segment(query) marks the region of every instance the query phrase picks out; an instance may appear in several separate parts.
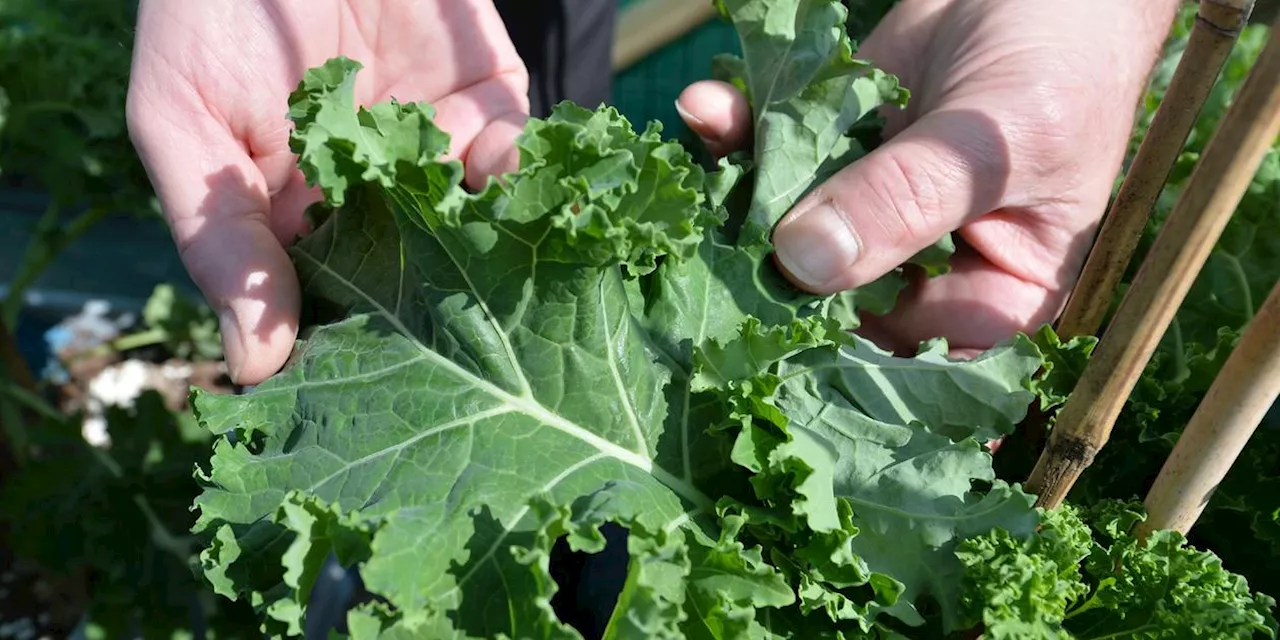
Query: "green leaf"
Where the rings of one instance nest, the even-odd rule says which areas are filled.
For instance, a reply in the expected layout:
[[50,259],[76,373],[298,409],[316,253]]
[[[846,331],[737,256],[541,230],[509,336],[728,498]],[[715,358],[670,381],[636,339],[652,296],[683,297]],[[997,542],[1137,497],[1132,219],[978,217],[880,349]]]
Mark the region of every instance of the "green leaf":
[[0,174],[6,175],[6,185],[22,185],[22,191],[48,197],[58,209],[87,207],[111,210],[112,214],[139,215],[141,224],[160,224],[153,189],[127,130],[125,109],[137,7],[137,2],[86,0],[8,0],[0,6],[0,120]]
[[[941,602],[947,624],[954,624],[962,569],[948,553],[958,540],[999,526],[1029,532],[1035,522],[1030,496],[995,479],[990,457],[971,434],[1007,432],[1024,413],[1032,397],[1024,388],[1042,361],[1040,351],[1024,336],[969,362],[947,360],[943,343],[930,344],[917,358],[895,358],[858,338],[829,339],[824,326],[807,320],[767,330],[748,319],[735,341],[710,344],[696,355],[701,386],[723,388],[731,410],[728,424],[738,431],[732,459],[753,472],[754,497],[768,505],[764,510],[743,505],[752,533],[792,549],[803,612],[823,612],[835,623],[852,622],[865,633],[885,611],[914,626],[925,622],[915,603],[926,595]],[[850,597],[847,588],[870,587],[871,600]],[[976,483],[994,483],[985,494]]]
[[853,338],[854,346],[840,350],[832,359],[816,351],[791,359],[788,364],[805,362],[833,398],[837,395],[871,419],[892,424],[922,424],[931,432],[957,441],[972,437],[983,443],[1009,434],[1025,415],[1034,394],[1028,389],[1033,375],[1041,368],[1043,360],[1040,349],[1026,337],[1020,335],[969,360],[950,358],[946,340],[937,339],[922,344],[916,356],[909,358],[898,357],[859,337]]
[[708,177],[654,126],[638,134],[613,110],[560,105],[547,120],[532,120],[519,140],[521,168],[472,194],[462,190],[460,164],[439,159],[449,147],[426,105],[390,103],[356,108],[352,95],[358,64],[339,58],[306,75],[292,99],[293,143],[304,173],[327,197],[312,213],[317,229],[291,249],[313,322],[286,369],[243,396],[194,395],[200,424],[218,436],[194,530],[212,538],[201,565],[221,593],[246,599],[262,613],[272,634],[299,634],[309,586],[330,549],[358,569],[386,607],[351,613],[360,635],[575,637],[549,604],[557,590],[547,566],[552,542],[564,537],[575,550],[599,552],[601,524],[618,522],[630,531],[628,578],[609,626],[610,637],[769,636],[877,628],[885,611],[919,625],[915,601],[928,594],[953,606],[956,563],[945,555],[955,537],[1026,520],[1027,497],[1001,484],[985,496],[971,485],[995,479],[978,441],[1008,432],[1034,396],[1026,389],[1042,355],[1023,338],[970,362],[948,361],[942,343],[931,343],[914,359],[895,358],[845,333],[830,300],[784,288],[763,244],[727,241],[722,234],[749,167],[732,159]]
[[185,359],[214,360],[223,357],[217,317],[208,305],[194,303],[179,295],[173,285],[161,284],[156,287],[144,306],[141,317],[149,330],[145,335],[157,338],[174,357]]
[[[727,456],[688,418],[673,430],[666,391],[674,375],[686,376],[692,362],[661,359],[630,307],[627,274],[666,256],[663,266],[678,264],[716,218],[701,189],[702,175],[673,143],[661,143],[654,128],[638,135],[610,108],[592,112],[563,104],[549,120],[533,122],[520,139],[522,169],[471,195],[461,190],[457,164],[425,159],[448,148],[420,104],[363,110],[350,107],[354,65],[338,60],[307,76],[293,110],[304,172],[345,206],[317,217],[321,225],[292,251],[314,312],[337,319],[312,331],[286,369],[245,396],[196,395],[199,416],[208,430],[238,437],[218,442],[199,507],[198,531],[233,530],[242,552],[230,563],[207,562],[206,573],[234,578],[235,591],[261,603],[298,590],[288,576],[307,574],[315,558],[277,541],[290,536],[267,517],[295,495],[350,513],[350,525],[372,528],[371,554],[361,567],[363,579],[398,612],[446,635],[557,634],[558,626],[539,617],[491,615],[490,606],[522,606],[549,597],[547,577],[529,578],[529,566],[556,536],[543,510],[569,510],[574,520],[591,522],[574,536],[580,545],[594,538],[589,528],[606,521],[621,522],[662,544],[644,553],[662,555],[685,544],[686,529],[715,540],[713,499],[701,486],[714,477],[717,488],[733,477]],[[643,629],[675,629],[682,609],[661,580],[635,593],[621,613],[643,621]],[[386,138],[407,136],[423,144],[402,144]]]
[[1270,597],[1251,593],[1245,580],[1224,570],[1216,555],[1195,549],[1176,531],[1156,531],[1142,541],[1131,530],[1146,517],[1141,503],[1105,500],[1084,511],[1067,504],[1055,512],[1043,512],[1040,530],[1031,536],[996,530],[964,541],[956,554],[968,568],[964,599],[967,623],[983,622],[984,633],[996,638],[1104,638],[1127,637],[1150,639],[1206,637],[1227,638],[1276,637],[1277,623],[1271,612],[1276,602]]
[[[92,600],[84,614],[86,629],[103,637],[181,637],[198,624],[206,624],[210,635],[221,638],[250,637],[254,628],[253,611],[246,605],[210,598],[221,582],[214,575],[211,586],[191,573],[198,547],[186,531],[195,519],[188,508],[200,489],[191,476],[191,469],[209,454],[209,434],[183,427],[183,416],[170,411],[158,391],[146,389],[128,407],[108,406],[103,413],[111,445],[105,449],[87,443],[81,435],[82,416],[73,413],[58,421],[48,420],[31,430],[33,455],[19,471],[6,474],[0,497],[0,526],[17,533],[7,539],[7,551],[56,575],[89,576]],[[206,610],[193,617],[191,603],[198,600],[209,603]]]
[[1045,411],[1065,403],[1078,382],[1098,341],[1095,336],[1077,336],[1064,343],[1052,328],[1046,324],[1034,336],[1035,343],[1044,355],[1042,370],[1031,383],[1030,388],[1040,400],[1040,410]]
[[739,36],[742,57],[724,55],[717,59],[717,77],[737,85],[748,96],[753,108],[755,184],[742,233],[744,244],[766,242],[775,224],[809,190],[866,151],[848,134],[853,125],[885,103],[904,104],[910,94],[893,77],[854,57],[854,47],[845,30],[848,11],[839,0],[715,0],[722,14],[733,22]]
[[[1040,362],[1038,352],[1023,337],[970,362],[944,361],[940,344],[913,359],[892,358],[862,340],[852,348],[810,350],[779,365],[777,374],[783,381],[776,404],[792,422],[792,432],[808,432],[835,452],[834,496],[851,504],[857,535],[852,538],[852,551],[865,559],[868,569],[900,582],[904,591],[889,612],[912,625],[924,623],[914,603],[925,594],[941,603],[944,626],[955,627],[962,569],[950,553],[957,541],[998,527],[1013,531],[1030,531],[1035,522],[1031,496],[995,478],[990,456],[970,433],[1003,433],[1024,414],[1028,400],[1013,400],[1026,392],[1008,393],[1026,384]],[[985,493],[974,485],[979,482],[992,485]]]
[[956,555],[965,566],[964,590],[961,600],[966,628],[981,623],[984,635],[996,639],[1039,638],[1068,640],[1072,637],[1061,628],[1068,606],[1087,594],[1089,589],[1082,581],[1080,564],[1092,551],[1092,538],[1076,507],[1068,504],[1051,511],[1040,510],[1040,526],[1033,536],[1016,536],[1001,528],[967,540],[957,546]]

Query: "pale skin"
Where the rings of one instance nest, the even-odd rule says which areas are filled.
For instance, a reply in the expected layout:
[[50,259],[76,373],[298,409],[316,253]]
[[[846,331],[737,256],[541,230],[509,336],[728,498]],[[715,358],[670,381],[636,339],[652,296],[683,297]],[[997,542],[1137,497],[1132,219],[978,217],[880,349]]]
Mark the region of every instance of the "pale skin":
[[[890,317],[868,319],[864,333],[886,347],[908,348],[926,337],[947,337],[958,355],[982,350],[1018,331],[1031,330],[1058,315],[1078,271],[1123,157],[1136,104],[1177,7],[1176,0],[1129,3],[1110,0],[903,0],[860,47],[858,55],[899,76],[914,96],[905,112],[889,111],[885,144],[811,193],[782,220],[774,234],[778,265],[797,286],[820,294],[855,287],[875,279],[949,231],[961,241],[951,274],[914,284]],[[366,104],[390,98],[431,101],[439,111],[438,123],[455,138],[452,154],[464,162],[470,186],[516,165],[512,142],[528,112],[526,73],[490,0],[360,1],[258,0],[194,3],[142,0],[128,113],[130,128],[191,276],[219,313],[230,373],[240,384],[258,384],[283,366],[298,333],[299,285],[282,247],[306,230],[301,213],[318,195],[305,186],[287,146],[289,126],[282,108],[304,70],[338,54],[363,62],[357,97]],[[749,145],[749,114],[743,98],[727,85],[707,81],[687,88],[677,103],[686,122],[716,154]]]

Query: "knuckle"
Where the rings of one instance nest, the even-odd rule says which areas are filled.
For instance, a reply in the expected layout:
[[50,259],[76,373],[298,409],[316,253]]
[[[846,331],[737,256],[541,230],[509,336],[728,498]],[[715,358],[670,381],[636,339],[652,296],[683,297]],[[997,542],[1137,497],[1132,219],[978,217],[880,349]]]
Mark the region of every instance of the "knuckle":
[[943,187],[940,183],[945,173],[931,163],[909,158],[895,151],[889,151],[877,165],[877,170],[870,178],[871,190],[875,197],[876,223],[881,226],[886,236],[897,244],[910,244],[933,240],[928,237],[935,230],[942,206]]
[[1067,170],[1080,155],[1078,151],[1081,144],[1088,139],[1089,121],[1088,95],[1093,89],[1065,85],[1059,82],[1038,81],[1026,89],[1024,94],[1015,102],[1010,117],[1002,119],[1010,145],[1027,165],[1051,173]]

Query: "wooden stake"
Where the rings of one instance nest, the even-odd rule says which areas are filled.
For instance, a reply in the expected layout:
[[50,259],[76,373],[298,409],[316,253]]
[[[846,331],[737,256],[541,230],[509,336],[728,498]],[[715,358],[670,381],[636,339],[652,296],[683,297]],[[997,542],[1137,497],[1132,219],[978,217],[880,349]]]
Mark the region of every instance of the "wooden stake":
[[1212,384],[1165,463],[1145,501],[1148,519],[1138,525],[1137,534],[1141,540],[1154,531],[1171,529],[1186,534],[1198,519],[1216,488],[1228,472],[1272,405],[1280,395],[1280,283],[1278,283],[1253,319]]
[[1057,332],[1065,340],[1075,336],[1096,334],[1103,322],[1120,279],[1127,268],[1154,206],[1196,120],[1253,8],[1254,0],[1200,0],[1197,17],[1185,49],[1168,87],[1099,232],[1083,269],[1057,325]]
[[713,18],[717,12],[711,0],[643,0],[632,4],[622,10],[617,21],[616,34],[612,57],[613,68],[615,72],[624,70],[655,51],[679,38]]
[[1038,496],[1037,506],[1056,508],[1109,437],[1112,426],[1150,358],[1280,130],[1280,22],[1276,23],[1265,47],[1194,170],[1185,189],[1161,231],[1069,399],[1061,411],[1047,445],[1025,486]]

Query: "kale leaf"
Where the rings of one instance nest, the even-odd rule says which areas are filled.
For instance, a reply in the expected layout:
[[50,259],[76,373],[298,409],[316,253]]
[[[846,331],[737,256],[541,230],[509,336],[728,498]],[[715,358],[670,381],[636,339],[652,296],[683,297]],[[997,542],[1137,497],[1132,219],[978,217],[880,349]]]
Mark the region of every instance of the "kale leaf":
[[[895,637],[942,608],[942,626],[955,628],[963,575],[952,552],[957,541],[1000,527],[1029,534],[1036,522],[1030,495],[995,479],[984,443],[1011,431],[1036,397],[1031,378],[1045,360],[1039,346],[1022,335],[969,362],[949,359],[943,342],[927,343],[914,358],[895,357],[848,333],[862,301],[804,294],[787,285],[770,263],[768,230],[815,182],[864,153],[847,131],[883,105],[906,99],[894,79],[853,58],[843,6],[835,0],[725,1],[719,5],[744,40],[744,58],[736,65],[760,122],[755,150],[707,172],[654,124],[639,133],[614,110],[562,104],[548,118],[531,120],[519,140],[520,168],[473,193],[462,188],[462,164],[442,159],[450,141],[424,103],[355,105],[352,91],[360,64],[340,57],[309,71],[290,99],[291,139],[303,173],[326,197],[314,211],[315,231],[291,248],[312,322],[283,371],[243,396],[195,394],[199,422],[218,437],[198,504],[202,572],[221,594],[253,603],[270,634],[300,635],[310,588],[328,554],[359,570],[374,599],[348,613],[348,628],[355,637],[579,637],[550,606],[558,588],[549,569],[551,546],[560,538],[579,551],[600,552],[604,522],[628,529],[628,575],[606,637]],[[871,296],[875,309],[893,301]]]

